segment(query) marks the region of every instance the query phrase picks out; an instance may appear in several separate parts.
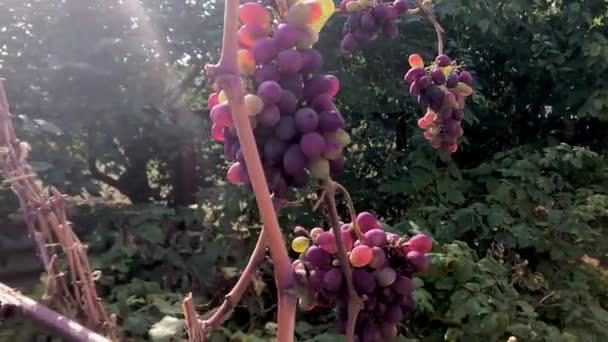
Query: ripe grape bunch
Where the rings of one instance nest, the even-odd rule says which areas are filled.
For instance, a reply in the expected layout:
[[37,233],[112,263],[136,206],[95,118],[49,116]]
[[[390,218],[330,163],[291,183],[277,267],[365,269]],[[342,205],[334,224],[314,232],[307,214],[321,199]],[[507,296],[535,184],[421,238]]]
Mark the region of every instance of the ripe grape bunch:
[[410,69],[403,78],[410,84],[409,93],[418,97],[418,102],[428,106],[427,112],[418,122],[418,126],[425,131],[424,136],[434,148],[450,153],[456,152],[458,148],[457,139],[463,135],[462,123],[466,98],[473,94],[473,79],[471,74],[453,61],[447,56],[442,54],[436,57],[435,62],[425,68],[422,58],[416,54],[409,56]]
[[[392,341],[397,334],[397,325],[405,315],[413,311],[416,305],[413,296],[415,288],[414,273],[427,271],[430,264],[426,255],[432,248],[432,241],[427,235],[419,234],[408,239],[383,230],[381,223],[369,212],[361,212],[356,219],[356,226],[350,223],[342,224],[341,233],[352,271],[354,286],[358,294],[364,301],[362,310],[359,314],[355,330],[360,342]],[[348,297],[346,282],[337,257],[338,248],[333,231],[326,231],[318,227],[308,231],[302,227],[295,227],[296,238],[292,242],[292,249],[301,255],[293,264],[295,277],[301,286],[300,306],[309,311],[316,306],[336,309],[340,330],[344,334],[348,317],[347,307]]]
[[342,52],[346,54],[352,53],[365,46],[370,42],[375,40],[382,34],[390,39],[394,39],[399,35],[399,30],[396,23],[396,19],[402,14],[406,13],[408,9],[408,4],[406,0],[396,0],[391,4],[367,0],[342,0],[340,7],[340,12],[349,14],[343,28],[343,37],[340,46]]
[[[263,5],[253,2],[241,4],[238,14],[242,25],[238,31],[238,63],[247,93],[244,98],[270,190],[278,197],[285,198],[289,187],[303,187],[308,184],[310,176],[326,180],[330,175],[342,172],[344,168],[343,148],[350,144],[350,137],[343,129],[345,121],[332,101],[341,87],[336,76],[320,74],[324,58],[312,46],[318,39],[318,34],[310,25],[322,14],[320,5],[315,1],[294,3],[289,9],[285,21],[272,28],[270,13]],[[211,94],[209,100],[213,139],[224,143],[225,156],[233,163],[227,174],[228,181],[235,184],[249,183],[246,167],[232,119],[232,115],[224,91]]]

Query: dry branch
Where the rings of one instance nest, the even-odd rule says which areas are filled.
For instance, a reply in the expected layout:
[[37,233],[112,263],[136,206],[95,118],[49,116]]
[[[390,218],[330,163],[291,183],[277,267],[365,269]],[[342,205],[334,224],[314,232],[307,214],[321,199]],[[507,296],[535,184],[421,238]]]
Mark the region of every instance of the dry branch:
[[[30,146],[17,138],[12,124],[8,101],[2,82],[0,80],[0,175],[8,182],[19,199],[22,214],[30,237],[34,240],[37,252],[45,268],[47,275],[45,299],[49,304],[70,318],[81,317],[85,320],[85,325],[93,330],[107,334],[114,340],[118,340],[114,320],[109,317],[99,299],[96,290],[85,247],[73,231],[67,217],[64,204],[64,197],[56,188],[50,187],[50,196],[46,194],[27,160]],[[61,270],[57,263],[60,251],[67,261],[68,270]]]

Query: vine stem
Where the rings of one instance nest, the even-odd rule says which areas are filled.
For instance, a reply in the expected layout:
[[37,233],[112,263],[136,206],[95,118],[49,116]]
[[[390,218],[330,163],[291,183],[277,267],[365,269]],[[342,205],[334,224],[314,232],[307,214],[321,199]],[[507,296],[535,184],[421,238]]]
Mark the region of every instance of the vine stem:
[[224,301],[211,317],[202,323],[204,336],[206,336],[219,327],[223,323],[230,313],[240,300],[244,294],[253,278],[257,269],[264,259],[266,246],[267,237],[266,230],[262,229],[255,247],[250,257],[249,261],[234,287],[232,289],[225,297]]
[[13,310],[31,319],[40,325],[43,326],[67,341],[90,342],[111,342],[108,339],[88,329],[76,322],[48,308],[25,296],[19,292],[0,282],[0,321],[4,312],[10,316]]
[[249,177],[256,199],[263,225],[263,229],[257,246],[264,246],[263,239],[266,235],[270,248],[270,253],[273,261],[275,278],[278,294],[278,328],[277,339],[282,342],[289,342],[294,340],[296,299],[286,290],[293,286],[294,281],[291,264],[280,228],[258,152],[249,117],[244,104],[244,91],[241,85],[237,64],[237,41],[238,19],[237,15],[239,0],[225,0],[225,6],[222,53],[218,65],[209,67],[217,76],[218,85],[224,90],[229,104],[246,164]]
[[437,41],[438,39],[437,45],[438,55],[443,54],[444,45],[444,41],[445,31],[442,26],[441,26],[432,12],[430,2],[428,7],[423,4],[421,0],[415,0],[418,8],[432,24],[434,26],[437,36]]
[[344,274],[346,282],[348,294],[348,316],[346,328],[346,342],[354,342],[355,334],[355,327],[358,315],[362,307],[362,301],[355,289],[353,281],[353,277],[342,235],[336,205],[335,198],[337,183],[330,181],[325,192],[325,203],[328,209],[328,214],[331,226],[333,230],[336,239],[338,250],[338,257],[342,271]]

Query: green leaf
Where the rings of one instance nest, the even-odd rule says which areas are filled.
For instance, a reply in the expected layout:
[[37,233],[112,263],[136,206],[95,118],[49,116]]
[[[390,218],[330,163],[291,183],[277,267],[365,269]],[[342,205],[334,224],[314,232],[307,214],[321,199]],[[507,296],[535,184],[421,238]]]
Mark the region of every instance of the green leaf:
[[169,342],[173,339],[182,334],[184,330],[184,320],[169,316],[165,316],[160,322],[155,323],[149,331],[149,335],[152,341],[157,342]]
[[137,235],[141,238],[156,244],[160,244],[164,242],[164,237],[163,233],[161,229],[158,225],[154,224],[144,224],[139,227],[140,230]]
[[486,257],[478,262],[478,267],[479,267],[481,271],[490,273],[496,276],[503,276],[506,274],[507,270],[493,258]]

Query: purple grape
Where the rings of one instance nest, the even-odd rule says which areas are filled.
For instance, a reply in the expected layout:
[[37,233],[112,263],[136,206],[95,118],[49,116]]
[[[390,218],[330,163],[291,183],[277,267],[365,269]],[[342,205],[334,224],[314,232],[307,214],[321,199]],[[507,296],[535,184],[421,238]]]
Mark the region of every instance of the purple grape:
[[299,144],[292,144],[286,151],[283,157],[283,167],[286,173],[290,175],[294,175],[302,172],[305,168],[308,162],[306,157],[300,148]]
[[425,69],[420,67],[416,67],[409,70],[406,74],[404,78],[408,83],[412,83],[416,81],[421,77],[426,75],[426,71]]
[[349,14],[347,20],[348,27],[349,27],[351,31],[356,31],[359,27],[361,12],[353,12]]
[[273,81],[278,82],[280,79],[280,74],[277,67],[272,64],[263,64],[255,69],[254,74],[254,79],[257,84],[259,84],[265,81]]
[[276,58],[278,53],[277,48],[275,44],[275,40],[271,38],[266,38],[260,40],[256,42],[252,50],[254,58],[258,64],[262,64],[269,63]]
[[382,338],[387,340],[389,341],[393,341],[397,335],[398,333],[398,329],[396,325],[391,323],[386,322],[382,322],[380,326],[380,331]]
[[236,154],[233,147],[235,146],[234,144],[228,141],[227,140],[224,144],[224,156],[230,161],[234,161],[236,157]]
[[437,85],[443,85],[446,81],[446,77],[444,73],[441,69],[435,69],[431,74],[432,81]]
[[459,81],[471,86],[473,85],[473,79],[471,74],[467,71],[464,71],[464,70],[460,72],[458,76],[459,77]]
[[405,296],[403,301],[401,303],[401,307],[404,313],[411,312],[415,310],[416,304],[415,300],[411,294]]
[[302,172],[294,175],[292,175],[292,185],[298,188],[300,188],[305,187],[308,183],[310,178],[308,174],[304,169]]
[[268,127],[273,127],[279,123],[281,117],[280,112],[277,106],[273,104],[270,104],[265,106],[260,114],[256,116],[256,118],[259,124]]
[[282,162],[282,157],[288,146],[287,143],[274,137],[270,137],[264,144],[263,159],[267,164],[273,165]]
[[304,92],[304,83],[301,75],[297,74],[298,75],[283,75],[279,83],[283,89],[290,91],[297,99],[302,99]]
[[329,111],[336,110],[336,108],[333,102],[333,98],[330,95],[326,94],[322,94],[318,96],[311,102],[311,106],[316,112]]
[[367,12],[362,13],[360,19],[360,24],[362,29],[368,31],[375,29],[376,25],[376,23],[373,16],[371,12],[367,11]]
[[323,137],[319,133],[315,132],[311,132],[303,135],[300,141],[300,147],[305,156],[306,156],[310,159],[314,159],[318,157],[323,153],[325,146],[325,141]]
[[325,273],[326,272],[320,269],[313,269],[315,270],[311,270],[308,279],[309,286],[314,290],[316,291],[320,291],[323,287],[323,281]]
[[283,90],[280,98],[277,105],[282,115],[290,115],[294,113],[297,109],[298,101],[294,94],[288,90]]
[[375,228],[377,228],[376,227],[378,223],[376,218],[373,214],[364,211],[358,214],[356,220],[357,225],[360,227],[361,231],[365,233],[366,232]]
[[414,291],[415,287],[415,283],[413,279],[408,277],[402,276],[398,276],[397,278],[390,287],[393,290],[397,293],[401,295],[408,295],[412,293]]
[[381,229],[372,229],[368,231],[364,234],[364,242],[370,246],[374,247],[383,247],[386,245],[387,241],[386,233]]
[[444,54],[443,54],[436,56],[435,62],[441,67],[446,67],[451,64],[452,61],[451,61],[450,57]]
[[327,111],[319,113],[319,127],[322,132],[334,132],[339,129],[343,127],[345,123],[344,119],[339,112],[335,111]]
[[426,76],[423,76],[417,81],[416,82],[421,90],[424,89],[425,89],[431,85],[432,81],[431,77],[424,75]]
[[461,110],[457,110],[453,111],[453,118],[459,121],[462,121],[464,118],[464,112]]
[[337,292],[342,285],[343,281],[343,274],[338,268],[333,268],[326,272],[323,278],[323,282],[324,288],[332,292]]
[[377,302],[376,297],[370,296],[371,297],[367,297],[367,298],[363,304],[365,305],[365,310],[370,311],[376,308],[376,305],[378,304],[378,300]]
[[382,27],[384,35],[390,39],[395,39],[397,38],[399,34],[399,30],[397,24],[393,21],[386,21]]
[[397,323],[402,320],[403,315],[402,310],[398,304],[396,305],[392,305],[388,307],[386,312],[384,316],[387,322],[392,323]]
[[373,269],[377,269],[383,266],[386,262],[386,254],[382,248],[377,247],[373,247],[372,250],[372,256],[373,254],[372,260],[369,264],[368,266]]
[[451,89],[456,87],[459,81],[459,77],[456,73],[452,73],[448,75],[446,81],[446,87]]
[[421,89],[418,81],[415,81],[411,83],[409,90],[410,94],[414,96],[417,96],[421,94]]
[[325,269],[329,268],[331,261],[330,255],[326,253],[323,249],[315,245],[311,245],[305,252],[306,259],[314,268],[321,269]]
[[297,128],[296,130],[295,120],[290,116],[281,116],[279,121],[276,127],[275,135],[280,139],[286,141],[292,139],[296,134]]
[[372,8],[372,14],[378,23],[379,22],[384,22],[387,17],[388,13],[388,9],[386,5],[381,3],[379,3],[379,4],[373,7]]
[[261,97],[265,102],[270,103],[275,103],[280,100],[282,91],[281,86],[277,82],[273,81],[263,81],[258,87],[257,91],[257,95]]
[[316,49],[308,48],[300,51],[302,58],[302,67],[300,71],[301,73],[305,74],[311,73],[318,72],[321,68],[323,64],[323,59],[320,53]]
[[406,0],[397,0],[393,2],[393,7],[395,11],[399,14],[403,14],[403,13],[407,12],[409,6]]
[[331,138],[327,139],[325,139],[325,148],[323,152],[323,157],[329,160],[337,159],[338,158],[342,156],[342,147],[340,143],[336,140]]
[[300,30],[297,28],[288,24],[283,23],[278,26],[274,36],[275,41],[278,46],[284,49],[288,49],[294,47],[300,38]]
[[340,48],[343,54],[349,54],[355,52],[358,48],[358,44],[356,40],[352,34],[351,33],[347,33],[342,39],[340,44]]
[[360,335],[360,341],[363,342],[375,342],[380,341],[381,337],[378,325],[373,321],[369,321],[362,327]]
[[298,110],[295,114],[295,119],[297,128],[303,133],[311,132],[317,129],[319,121],[319,117],[317,113],[312,109],[308,107],[305,107]]
[[452,118],[453,112],[452,108],[446,107],[444,107],[439,113],[439,117],[440,117],[442,121]]
[[290,49],[288,50],[284,50],[278,53],[277,58],[277,63],[279,70],[282,74],[296,74],[302,67],[303,63],[301,54],[296,50]]
[[357,291],[362,294],[371,294],[375,290],[376,286],[376,282],[372,274],[364,270],[358,269],[353,269],[353,279],[354,285]]
[[411,251],[407,253],[407,259],[410,265],[411,265],[415,272],[423,272],[427,271],[429,267],[429,263],[427,258],[425,254],[415,251]]
[[230,140],[234,141],[238,140],[238,139],[235,127],[224,127],[222,130],[222,134],[226,140]]
[[345,168],[345,161],[344,157],[340,157],[340,158],[333,160],[329,160],[330,167],[330,171],[332,175],[340,174],[340,173],[344,172]]
[[385,287],[389,286],[395,282],[397,275],[394,269],[389,267],[384,267],[382,268],[377,270],[373,272],[377,285],[381,287]]

